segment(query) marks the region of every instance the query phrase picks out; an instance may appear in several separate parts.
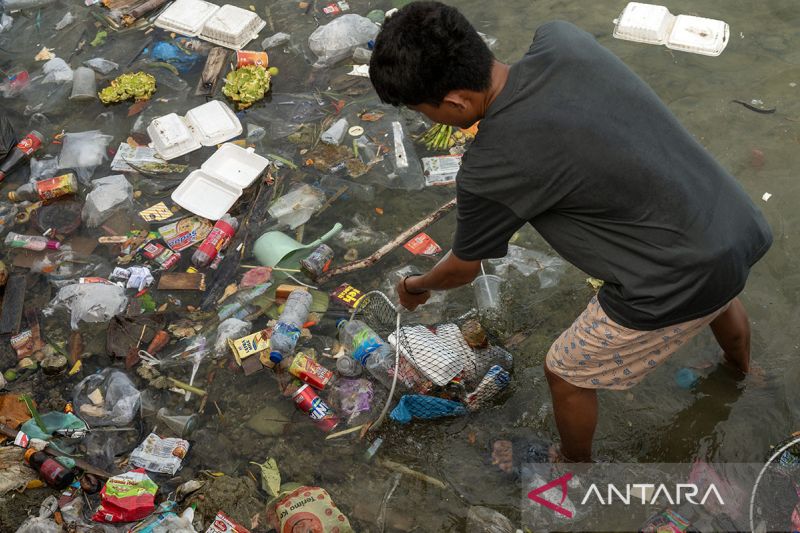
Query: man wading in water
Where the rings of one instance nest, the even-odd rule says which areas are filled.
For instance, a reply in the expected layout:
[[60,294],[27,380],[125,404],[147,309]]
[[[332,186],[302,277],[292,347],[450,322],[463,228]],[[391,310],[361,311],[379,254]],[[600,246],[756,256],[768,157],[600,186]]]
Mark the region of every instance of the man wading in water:
[[545,369],[551,392],[563,460],[591,461],[592,441],[598,415],[596,389],[628,389],[707,326],[711,327],[728,363],[747,373],[750,368],[750,328],[747,313],[737,296],[744,288],[750,269],[767,251],[773,239],[766,221],[736,180],[698,143],[643,81],[589,34],[566,22],[550,22],[538,27],[528,53],[513,66],[498,62],[467,20],[456,9],[433,1],[408,4],[386,21],[376,40],[370,64],[370,78],[382,101],[419,111],[435,122],[466,128],[480,120],[479,132],[464,158],[457,179],[457,225],[452,249],[429,273],[407,277],[397,285],[401,305],[411,310],[427,301],[431,291],[451,289],[471,282],[479,272],[481,260],[505,256],[510,236],[529,222],[563,258],[606,284],[573,324],[556,339],[546,356]]

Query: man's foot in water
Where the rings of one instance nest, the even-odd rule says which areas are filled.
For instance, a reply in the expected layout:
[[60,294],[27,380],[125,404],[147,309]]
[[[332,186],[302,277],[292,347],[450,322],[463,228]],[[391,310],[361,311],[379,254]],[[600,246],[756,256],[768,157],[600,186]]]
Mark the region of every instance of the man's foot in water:
[[[509,474],[513,472],[514,468],[514,458],[513,445],[511,440],[501,440],[494,441],[492,448],[492,464],[497,466],[503,472]],[[565,462],[555,445],[551,445],[547,451],[548,459],[549,462]],[[522,461],[533,460],[529,456]]]
[[729,358],[725,352],[721,352],[721,363],[726,367],[736,371],[742,375],[749,378],[750,382],[757,387],[760,387],[766,385],[767,379],[767,374],[763,367],[756,362],[750,361],[747,369],[742,369],[738,363]]

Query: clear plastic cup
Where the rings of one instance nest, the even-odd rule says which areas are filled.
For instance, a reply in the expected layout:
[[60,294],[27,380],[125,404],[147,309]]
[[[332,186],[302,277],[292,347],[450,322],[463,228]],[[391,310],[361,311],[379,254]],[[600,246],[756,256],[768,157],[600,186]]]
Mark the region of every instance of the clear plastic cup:
[[501,291],[500,291],[503,280],[500,276],[485,274],[477,277],[472,283],[474,289],[477,306],[479,310],[484,312],[491,311],[496,311],[499,307],[500,303]]
[[177,436],[181,438],[185,438],[191,435],[197,427],[199,418],[197,414],[185,415],[170,413],[166,408],[162,407],[157,413],[156,417],[158,421],[166,426]]
[[91,68],[85,67],[79,67],[74,70],[72,90],[70,100],[91,100],[97,97],[97,90],[95,73]]

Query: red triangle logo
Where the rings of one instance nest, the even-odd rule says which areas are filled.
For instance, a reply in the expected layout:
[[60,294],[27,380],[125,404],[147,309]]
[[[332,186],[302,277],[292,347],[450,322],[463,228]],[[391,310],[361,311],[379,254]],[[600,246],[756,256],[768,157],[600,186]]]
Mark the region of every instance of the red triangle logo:
[[[570,472],[537,488],[534,489],[527,494],[528,498],[535,502],[548,508],[568,518],[573,518],[573,512],[561,506],[567,498],[568,488],[567,484],[574,475]],[[561,487],[561,499],[558,505],[539,496],[538,495],[555,487]]]

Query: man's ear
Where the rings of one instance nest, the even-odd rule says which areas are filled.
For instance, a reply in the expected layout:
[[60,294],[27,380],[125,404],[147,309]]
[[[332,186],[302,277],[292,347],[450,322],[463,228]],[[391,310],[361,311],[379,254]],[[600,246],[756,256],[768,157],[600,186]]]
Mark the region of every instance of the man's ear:
[[446,94],[443,99],[442,103],[455,108],[459,111],[464,111],[468,108],[469,104],[469,100],[466,91],[460,90],[453,90]]

